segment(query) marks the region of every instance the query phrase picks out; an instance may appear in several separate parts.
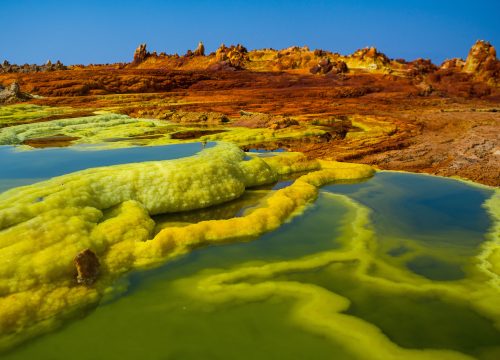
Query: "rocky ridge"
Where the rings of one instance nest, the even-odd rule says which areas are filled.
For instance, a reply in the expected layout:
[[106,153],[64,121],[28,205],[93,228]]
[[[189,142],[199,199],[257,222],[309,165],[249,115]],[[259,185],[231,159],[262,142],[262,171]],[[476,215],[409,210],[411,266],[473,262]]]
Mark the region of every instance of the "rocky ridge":
[[245,70],[252,71],[282,71],[321,75],[332,74],[341,74],[353,71],[358,72],[378,73],[410,78],[416,78],[419,84],[426,76],[435,75],[430,81],[430,83],[443,76],[448,76],[452,73],[468,75],[472,79],[486,83],[491,86],[497,86],[500,82],[500,63],[496,56],[496,50],[491,44],[480,39],[472,47],[466,60],[458,59],[449,59],[439,66],[435,65],[428,59],[421,58],[411,61],[407,61],[403,59],[391,59],[374,47],[367,47],[356,51],[352,54],[347,56],[320,49],[311,50],[306,46],[302,47],[294,46],[282,50],[264,49],[250,51],[241,44],[227,46],[223,44],[214,52],[206,54],[202,41],[194,51],[189,50],[183,57],[177,54],[169,55],[163,52],[158,55],[155,51],[151,53],[146,50],[146,44],[141,44],[134,53],[134,57],[130,66],[145,69],[161,68],[170,69],[225,71]]
[[52,63],[49,59],[46,64],[41,65],[31,64],[18,65],[16,64],[10,64],[6,59],[0,65],[0,73],[24,73],[45,72],[61,70],[65,70],[68,68],[58,60],[56,63]]

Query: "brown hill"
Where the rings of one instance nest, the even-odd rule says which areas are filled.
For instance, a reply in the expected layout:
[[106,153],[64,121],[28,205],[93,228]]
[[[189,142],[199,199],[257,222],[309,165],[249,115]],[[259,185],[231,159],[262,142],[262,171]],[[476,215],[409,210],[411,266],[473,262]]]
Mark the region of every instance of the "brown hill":
[[102,109],[141,117],[151,117],[189,123],[207,115],[217,125],[277,128],[303,126],[319,126],[328,133],[317,143],[294,141],[265,145],[302,151],[310,156],[375,164],[381,168],[420,171],[444,175],[458,175],[489,184],[500,185],[500,165],[498,135],[500,95],[498,61],[494,48],[486,42],[477,42],[465,62],[459,59],[448,60],[439,67],[424,59],[410,61],[392,60],[374,48],[361,49],[349,56],[303,47],[293,47],[281,50],[266,49],[250,51],[241,45],[223,46],[208,55],[200,47],[182,56],[149,52],[144,44],[138,48],[131,63],[106,65],[72,66],[66,70],[0,73],[0,85],[6,87],[16,81],[25,92],[42,96],[28,101],[35,104],[78,108],[77,114]]

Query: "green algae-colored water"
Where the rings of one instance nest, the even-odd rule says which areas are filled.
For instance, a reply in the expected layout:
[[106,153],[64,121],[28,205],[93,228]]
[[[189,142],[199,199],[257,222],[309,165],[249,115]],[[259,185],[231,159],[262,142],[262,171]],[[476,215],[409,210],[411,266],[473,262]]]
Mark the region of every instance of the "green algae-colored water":
[[[54,332],[32,340],[2,355],[2,359],[308,359],[371,359],[376,352],[385,347],[374,340],[372,351],[356,352],[349,348],[341,330],[329,336],[318,321],[305,324],[297,315],[298,303],[293,291],[278,291],[280,284],[291,284],[298,292],[311,287],[341,296],[350,302],[343,313],[377,327],[390,342],[403,349],[435,349],[452,351],[452,355],[491,359],[500,359],[500,331],[491,320],[470,304],[467,292],[461,290],[477,277],[473,270],[474,259],[492,224],[482,204],[492,195],[492,191],[450,179],[400,173],[382,172],[367,181],[347,184],[333,184],[323,188],[317,201],[303,213],[275,231],[248,242],[228,244],[203,248],[154,270],[134,273],[117,286],[119,294],[107,299],[95,309]],[[351,228],[356,221],[359,208],[369,210],[369,223],[361,226],[370,232],[369,240],[362,244]],[[343,258],[338,261],[319,261],[317,265],[297,266],[321,258],[324,254]],[[220,282],[221,287],[211,287],[217,277],[235,273],[240,277]],[[317,310],[327,317],[333,312],[326,303]],[[341,257],[360,244],[353,256]],[[359,327],[356,332],[369,334],[368,328]],[[261,289],[263,294],[251,294],[252,288]]]
[[468,258],[477,253],[478,245],[484,241],[484,235],[491,227],[490,218],[481,206],[492,194],[491,190],[473,187],[467,183],[445,178],[417,175],[385,172],[364,183],[348,185],[340,184],[325,187],[324,190],[346,195],[374,210],[372,214],[372,221],[379,239],[379,254],[392,263],[405,263],[412,271],[432,280],[457,280],[464,276],[464,268]]

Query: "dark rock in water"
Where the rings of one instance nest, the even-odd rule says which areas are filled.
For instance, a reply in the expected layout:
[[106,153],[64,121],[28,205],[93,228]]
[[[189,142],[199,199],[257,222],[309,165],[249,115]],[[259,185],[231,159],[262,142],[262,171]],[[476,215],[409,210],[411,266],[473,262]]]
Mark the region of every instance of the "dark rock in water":
[[28,100],[34,98],[30,94],[21,92],[18,82],[13,82],[10,86],[4,88],[0,85],[0,104],[10,104],[14,103]]
[[98,276],[100,268],[100,264],[98,259],[96,255],[91,249],[86,249],[77,254],[74,261],[76,267],[77,273],[76,279],[78,284],[87,285],[92,285],[96,280]]

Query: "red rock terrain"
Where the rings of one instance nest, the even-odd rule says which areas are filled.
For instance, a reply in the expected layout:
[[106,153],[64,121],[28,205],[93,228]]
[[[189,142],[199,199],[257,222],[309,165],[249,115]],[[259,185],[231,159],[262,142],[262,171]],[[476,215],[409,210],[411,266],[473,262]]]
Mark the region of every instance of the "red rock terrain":
[[296,141],[265,146],[285,147],[304,152],[310,156],[374,164],[383,169],[393,169],[463,177],[487,184],[500,186],[500,65],[493,45],[479,40],[472,48],[466,60],[451,59],[438,66],[425,59],[410,61],[392,60],[374,48],[361,49],[348,57],[326,51],[295,47],[282,50],[265,49],[249,51],[243,46],[222,46],[214,53],[206,54],[202,43],[184,56],[150,53],[144,44],[137,49],[130,64],[71,66],[66,69],[31,72],[11,71],[0,73],[0,84],[7,86],[16,80],[24,92],[43,96],[29,101],[36,104],[75,107],[84,112],[94,109],[107,108],[134,116],[145,116],[182,122],[201,115],[185,115],[192,112],[213,114],[206,117],[218,124],[223,117],[230,117],[232,125],[253,127],[258,126],[274,127],[320,125],[331,135],[316,142]]

